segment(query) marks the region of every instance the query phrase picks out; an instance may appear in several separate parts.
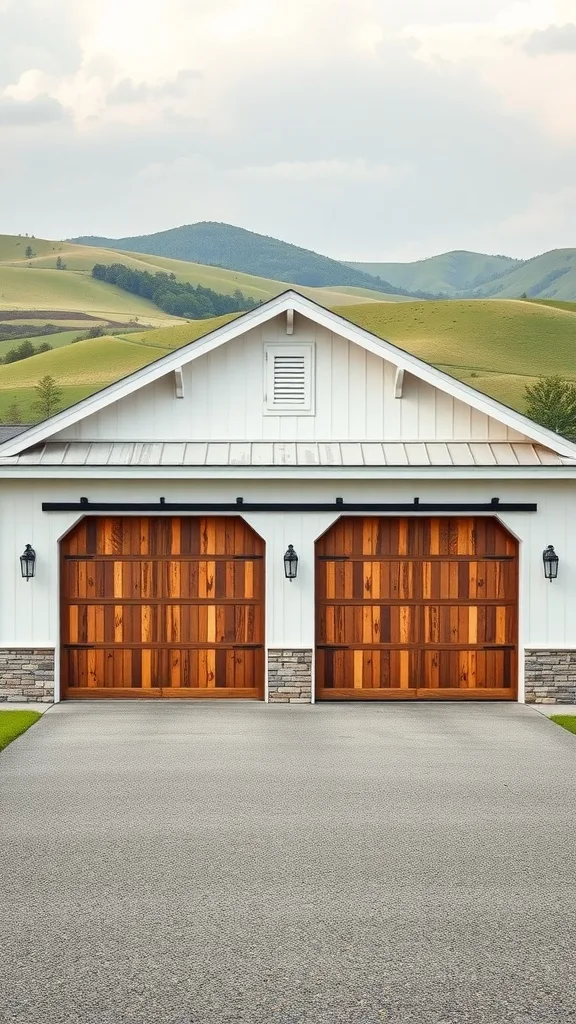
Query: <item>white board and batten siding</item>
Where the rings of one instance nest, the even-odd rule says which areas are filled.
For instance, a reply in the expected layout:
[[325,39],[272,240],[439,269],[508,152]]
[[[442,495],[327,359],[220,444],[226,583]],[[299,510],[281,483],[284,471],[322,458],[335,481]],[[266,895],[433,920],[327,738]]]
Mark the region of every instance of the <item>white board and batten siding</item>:
[[[54,435],[54,439],[153,441],[332,441],[522,441],[525,435],[410,374],[405,372],[401,398],[394,398],[397,368],[389,361],[303,317],[295,317],[294,335],[286,338],[286,316],[279,316],[182,367],[183,399],[175,399],[175,374],[169,374]],[[291,416],[289,400],[276,415],[268,400],[271,385],[270,362],[276,345],[279,352],[295,353],[299,345],[310,371],[311,391],[305,410]]]

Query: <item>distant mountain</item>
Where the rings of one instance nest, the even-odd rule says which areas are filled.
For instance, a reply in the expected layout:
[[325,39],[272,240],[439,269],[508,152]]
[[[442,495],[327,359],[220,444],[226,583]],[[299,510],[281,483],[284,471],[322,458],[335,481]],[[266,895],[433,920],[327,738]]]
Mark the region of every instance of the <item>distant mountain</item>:
[[522,262],[506,256],[493,256],[467,251],[453,251],[411,263],[374,263],[354,262],[345,264],[359,271],[386,279],[395,286],[410,291],[421,291],[453,297],[460,296],[482,286],[487,281],[520,265]]
[[342,286],[366,288],[392,294],[405,294],[404,290],[372,275],[311,251],[276,239],[223,223],[202,222],[147,235],[119,238],[86,236],[70,240],[76,243],[172,258],[220,267],[262,277],[313,287]]
[[69,240],[83,245],[182,260],[302,286],[360,288],[395,295],[422,298],[516,298],[523,297],[576,301],[576,249],[557,249],[527,260],[519,260],[503,255],[491,255],[467,251],[453,251],[410,263],[374,262],[341,262],[280,240],[223,223],[201,222],[147,235],[118,238],[86,236]]
[[517,298],[521,297],[554,299],[561,301],[572,301],[576,299],[576,249],[557,249],[527,260],[517,260],[504,256],[495,256],[463,251],[455,251],[412,263],[348,263],[350,267],[386,277],[394,286],[413,292],[419,290],[441,294],[451,298]]
[[556,249],[523,262],[470,292],[471,297],[504,298],[513,298],[525,295],[529,298],[545,298],[566,301],[576,300],[576,249]]

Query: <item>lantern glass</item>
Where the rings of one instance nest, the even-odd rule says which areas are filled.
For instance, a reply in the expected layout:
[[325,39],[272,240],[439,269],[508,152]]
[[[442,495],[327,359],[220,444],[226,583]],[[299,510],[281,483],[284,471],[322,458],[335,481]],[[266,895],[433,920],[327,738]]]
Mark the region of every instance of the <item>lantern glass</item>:
[[36,553],[30,544],[26,544],[25,550],[20,557],[21,575],[27,581],[35,576]]
[[285,577],[291,581],[297,577],[298,565],[298,557],[292,544],[289,544],[288,548],[284,556],[284,565]]
[[558,574],[559,558],[554,549],[553,545],[548,545],[543,554],[543,559],[545,578],[551,581],[552,580],[557,578]]

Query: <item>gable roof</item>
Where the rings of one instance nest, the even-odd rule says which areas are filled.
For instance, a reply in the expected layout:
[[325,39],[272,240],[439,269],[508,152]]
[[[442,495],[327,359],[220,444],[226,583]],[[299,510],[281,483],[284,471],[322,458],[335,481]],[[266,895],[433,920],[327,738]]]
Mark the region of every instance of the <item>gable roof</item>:
[[550,430],[535,423],[523,415],[441,371],[426,362],[292,290],[287,291],[198,339],[174,351],[48,419],[31,427],[0,445],[0,458],[15,456],[28,448],[39,444],[66,428],[191,362],[289,310],[293,310],[313,322],[377,355],[431,385],[526,436],[532,441],[568,458],[576,458],[576,445]]

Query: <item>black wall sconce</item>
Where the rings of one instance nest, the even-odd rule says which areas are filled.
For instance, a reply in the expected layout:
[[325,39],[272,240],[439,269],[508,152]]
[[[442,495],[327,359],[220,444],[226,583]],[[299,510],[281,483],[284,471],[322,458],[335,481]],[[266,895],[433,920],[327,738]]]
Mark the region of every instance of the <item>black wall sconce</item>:
[[36,555],[35,551],[30,544],[26,544],[25,550],[20,557],[21,575],[27,581],[35,576]]
[[546,549],[543,551],[544,577],[550,581],[557,578],[558,574],[559,558],[554,549],[553,545],[548,545]]
[[297,577],[298,567],[298,557],[292,544],[289,544],[286,552],[284,556],[284,569],[286,578],[291,581]]

